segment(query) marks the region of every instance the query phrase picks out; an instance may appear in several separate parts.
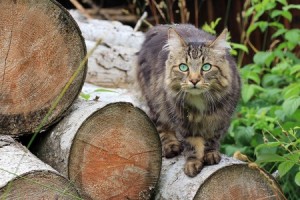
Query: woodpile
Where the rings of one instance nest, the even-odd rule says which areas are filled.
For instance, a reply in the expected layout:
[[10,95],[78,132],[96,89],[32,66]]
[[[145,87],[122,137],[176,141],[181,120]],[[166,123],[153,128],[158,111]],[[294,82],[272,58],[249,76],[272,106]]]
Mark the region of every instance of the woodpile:
[[[110,101],[93,102],[79,101],[73,106],[70,114],[66,117],[47,135],[40,142],[37,154],[41,159],[69,178],[73,182],[81,189],[82,197],[86,199],[149,199],[154,192],[160,172],[161,166],[161,148],[159,139],[156,129],[145,113],[130,103],[126,103],[130,97],[126,98],[125,93],[120,96],[116,93],[115,97]],[[119,102],[112,103],[115,101],[123,101]]]
[[[195,178],[188,178],[183,172],[184,156],[171,159],[162,159],[160,141],[156,128],[145,113],[147,109],[133,94],[137,92],[133,87],[129,90],[113,89],[109,92],[94,92],[95,101],[75,100],[82,88],[86,72],[86,66],[77,75],[64,95],[65,86],[79,67],[86,54],[85,43],[90,50],[101,37],[102,41],[88,61],[89,68],[86,81],[102,86],[117,87],[128,87],[134,83],[135,56],[144,38],[143,34],[119,23],[86,19],[76,13],[72,13],[80,27],[81,32],[72,17],[53,0],[0,0],[0,17],[5,20],[0,22],[0,97],[0,199],[147,199],[154,198],[159,200],[168,199],[261,199],[265,198],[284,199],[278,185],[272,177],[256,168],[249,167],[247,163],[223,156],[220,164],[207,167]],[[41,127],[40,131],[31,148],[39,158],[36,157],[11,137],[34,133],[47,116],[47,123]],[[50,109],[56,104],[55,109]]]

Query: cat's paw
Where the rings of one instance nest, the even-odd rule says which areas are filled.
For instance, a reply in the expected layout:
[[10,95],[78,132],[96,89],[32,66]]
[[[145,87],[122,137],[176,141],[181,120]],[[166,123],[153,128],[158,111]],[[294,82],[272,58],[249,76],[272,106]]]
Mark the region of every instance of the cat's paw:
[[220,151],[214,150],[212,151],[205,152],[204,159],[205,164],[210,165],[218,164],[219,163],[221,159],[221,156],[219,152]]
[[176,140],[173,140],[163,145],[163,149],[164,155],[166,158],[172,158],[178,155],[183,151],[183,147],[181,143],[180,142]]
[[195,177],[198,173],[199,174],[202,169],[204,165],[203,166],[203,161],[196,158],[189,158],[186,162],[184,168],[184,172],[187,176],[191,177]]

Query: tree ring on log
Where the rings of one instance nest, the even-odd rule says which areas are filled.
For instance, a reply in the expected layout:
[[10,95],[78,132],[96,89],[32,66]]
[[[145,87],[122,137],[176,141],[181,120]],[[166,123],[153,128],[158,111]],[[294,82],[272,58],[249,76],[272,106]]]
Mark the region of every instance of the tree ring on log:
[[248,165],[234,165],[225,167],[221,170],[217,171],[208,178],[201,186],[197,192],[194,199],[204,200],[217,199],[253,199],[285,199],[282,192],[273,177],[271,177],[266,173],[262,173],[257,169],[253,169],[248,167]]
[[[57,98],[68,81],[80,64],[86,54],[86,47],[80,30],[76,23],[69,13],[59,4],[53,0],[1,0],[0,3],[0,75],[0,134],[6,134],[13,135],[29,133],[34,131],[48,112],[55,99]],[[82,87],[86,75],[87,67],[85,66],[75,79],[62,99],[48,119],[48,123],[42,128],[45,128],[57,121],[77,97]]]
[[44,199],[61,199],[68,200],[81,199],[78,194],[78,193],[70,183],[67,179],[58,174],[51,171],[36,171],[19,176],[11,181],[4,187],[0,189],[0,199],[12,200],[17,199],[25,199],[23,198],[35,200]]
[[159,178],[161,163],[161,147],[159,138],[155,127],[146,114],[136,107],[129,103],[119,102],[121,103],[112,103],[105,106],[88,117],[78,130],[72,144],[69,157],[69,167],[68,171],[70,180],[82,188],[83,196],[88,199],[108,199],[112,198],[119,199],[149,199],[153,193]]

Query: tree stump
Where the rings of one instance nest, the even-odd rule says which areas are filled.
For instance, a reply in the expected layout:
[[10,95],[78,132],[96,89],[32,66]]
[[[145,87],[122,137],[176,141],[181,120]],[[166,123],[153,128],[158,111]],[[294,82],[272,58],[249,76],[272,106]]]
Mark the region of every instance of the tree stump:
[[218,165],[206,166],[196,177],[192,178],[185,175],[183,171],[185,160],[183,156],[180,156],[173,159],[163,159],[162,169],[160,179],[158,186],[158,191],[156,195],[156,200],[215,200],[215,199],[222,200],[246,200],[269,199],[285,199],[285,198],[279,186],[273,177],[266,173],[255,168],[248,167],[248,164],[235,159],[223,156],[221,161]]
[[[161,165],[161,150],[160,141],[155,127],[143,111],[127,102],[131,100],[124,94],[119,95],[115,94],[110,98],[113,98],[105,103],[100,95],[100,102],[93,102],[81,101],[77,102],[73,105],[71,113],[66,117],[48,134],[44,135],[39,144],[37,154],[40,158],[65,175],[81,189],[84,199],[149,199],[153,193],[159,177]],[[114,103],[114,101],[128,101]]]
[[[33,132],[41,122],[50,108],[53,102],[59,95],[68,81],[80,64],[86,54],[86,47],[80,30],[76,23],[68,12],[59,4],[54,0],[1,0],[0,3],[0,97],[0,134],[18,135]],[[80,91],[86,75],[86,67],[81,71],[69,88],[66,94],[51,115],[44,127],[45,128],[57,121],[77,97]]]
[[24,147],[16,142],[10,136],[0,136],[0,199],[10,200],[21,199],[30,199],[34,200],[47,199],[67,199],[71,200],[76,199],[81,199],[77,191],[70,182],[51,167],[41,161],[32,154]]

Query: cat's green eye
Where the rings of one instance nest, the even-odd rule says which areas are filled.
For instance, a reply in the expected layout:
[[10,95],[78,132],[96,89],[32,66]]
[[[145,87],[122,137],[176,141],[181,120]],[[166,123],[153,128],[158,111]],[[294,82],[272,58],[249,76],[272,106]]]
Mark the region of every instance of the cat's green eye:
[[189,68],[185,63],[184,65],[183,63],[179,65],[179,69],[183,72],[185,72],[189,70]]
[[203,65],[202,68],[203,71],[209,71],[211,69],[212,65],[208,63],[207,63]]

